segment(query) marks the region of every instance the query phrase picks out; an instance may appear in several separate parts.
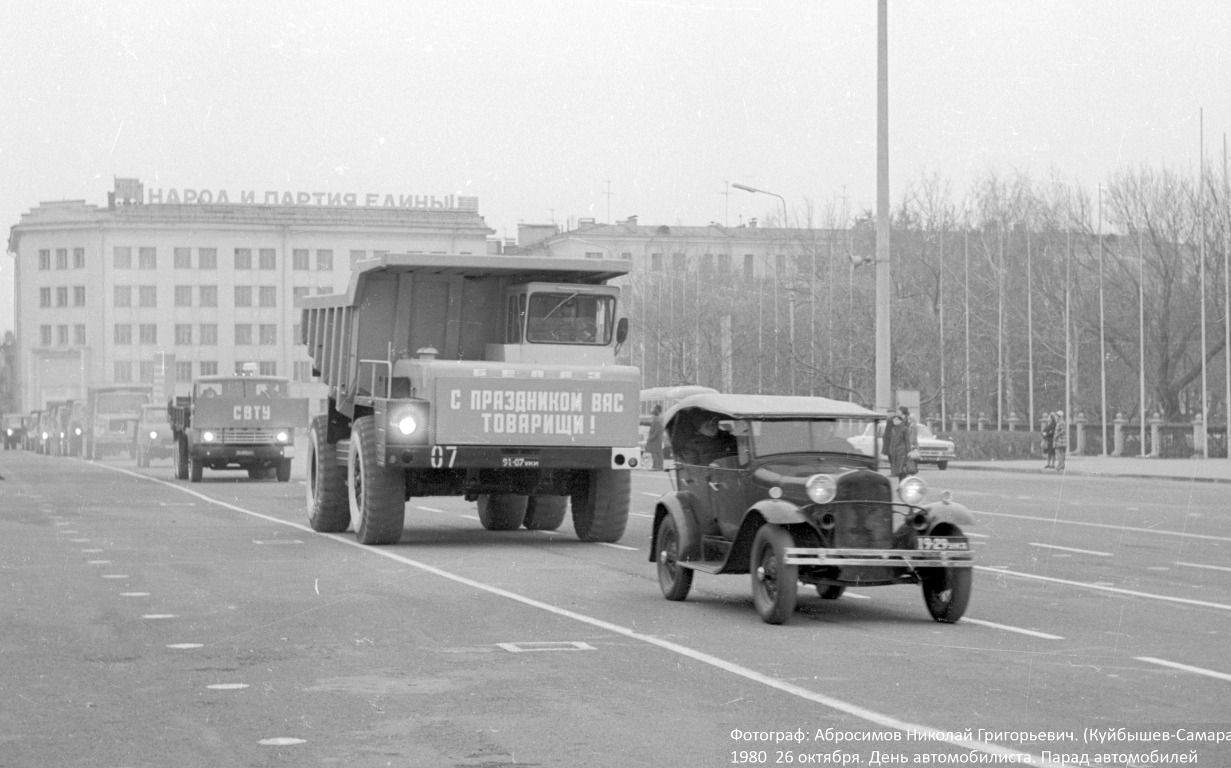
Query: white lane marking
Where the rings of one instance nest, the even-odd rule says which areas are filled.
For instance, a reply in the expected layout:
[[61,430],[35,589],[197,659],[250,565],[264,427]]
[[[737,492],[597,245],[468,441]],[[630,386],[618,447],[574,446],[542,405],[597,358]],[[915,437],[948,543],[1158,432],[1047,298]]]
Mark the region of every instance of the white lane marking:
[[633,516],[647,518],[652,518],[653,515],[641,513],[629,512],[630,516]]
[[462,514],[464,515],[459,515],[460,517],[477,521],[480,521],[480,518],[476,515],[470,515]]
[[83,553],[100,553],[104,551],[103,549],[99,548],[89,548],[80,550]]
[[86,562],[87,564],[94,565],[102,565],[111,564],[111,560],[91,560]]
[[1074,553],[1111,557],[1112,553],[1074,548],[1035,542],[1029,542],[1030,546],[1064,551]]
[[1224,673],[1152,657],[1133,657],[1137,660],[1155,664],[1175,669],[1231,682],[1231,674]]
[[971,618],[967,616],[960,619],[961,623],[969,623],[996,629],[1018,633],[1043,639],[1054,640],[1063,640],[1063,637],[1028,629],[1001,624],[983,620]]
[[146,614],[141,616],[144,619],[167,619],[176,618],[176,614]]
[[208,689],[215,690],[239,690],[248,688],[249,684],[237,683],[224,683],[222,684],[213,684],[206,686]]
[[597,650],[593,645],[580,641],[529,641],[527,642],[499,643],[495,644],[504,650],[515,653],[528,652]]
[[107,579],[127,579],[130,577],[125,574],[106,574],[101,577]]
[[175,644],[170,644],[166,646],[167,648],[180,650],[189,649],[194,649],[203,647],[203,644],[197,643],[179,643]]
[[124,592],[119,595],[125,597],[146,597],[150,596],[150,592]]
[[662,494],[658,494],[650,492],[641,492],[640,491],[641,495],[657,499],[657,498],[661,498]]
[[1189,567],[1222,571],[1227,572],[1231,572],[1231,567],[1220,566],[1185,562],[1175,562],[1174,565]]
[[416,505],[416,508],[426,511],[438,513],[446,513],[445,510],[438,509],[438,508],[423,506]]
[[638,551],[636,547],[632,547],[613,543],[599,542],[602,546],[630,551]]
[[289,746],[302,744],[306,743],[306,740],[292,737],[270,737],[272,738],[261,739],[257,744],[264,746]]
[[1034,764],[1045,765],[1038,756],[987,742],[952,738],[952,732],[906,721],[790,683],[698,650],[601,619],[556,606],[420,562],[386,549],[366,546],[343,534],[323,534],[314,532],[310,527],[254,511],[212,498],[200,492],[154,477],[107,465],[100,465],[106,469],[165,486],[215,505],[244,515],[296,529],[310,536],[325,538],[344,546],[354,547],[370,556],[383,557],[460,584],[655,646],[788,694],[884,727],[902,731],[914,730],[937,742],[994,755],[1014,755]]
[[968,537],[976,538],[980,538],[987,539],[992,537],[988,534],[976,533],[967,531],[963,531],[964,535]]
[[1231,542],[1231,537],[1199,534],[1159,529],[1067,520],[1037,516],[1019,515],[1007,513],[979,511],[976,514],[1013,519],[1028,520],[1053,524],[1062,524],[1091,527],[1106,529],[1122,532],[1128,531],[1158,535],[1165,535],[1224,542]]
[[1206,601],[1143,592],[1115,587],[1106,582],[1098,583],[1089,583],[1013,571],[998,567],[994,568],[975,565],[973,568],[991,573],[1066,585],[1080,588],[1111,592],[1116,594],[1153,599],[1169,602],[1231,611],[1231,605]]
[[253,540],[253,544],[260,545],[280,545],[285,544],[300,545],[305,543],[301,540],[295,539],[274,539],[270,540]]

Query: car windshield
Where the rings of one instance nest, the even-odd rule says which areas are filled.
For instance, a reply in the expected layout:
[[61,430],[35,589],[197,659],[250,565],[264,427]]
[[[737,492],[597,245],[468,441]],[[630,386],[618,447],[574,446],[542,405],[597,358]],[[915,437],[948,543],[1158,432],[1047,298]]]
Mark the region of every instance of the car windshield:
[[752,421],[753,451],[758,457],[778,454],[808,452],[829,452],[860,453],[847,439],[863,434],[870,423],[864,420],[848,419],[816,419],[812,420],[792,420]]

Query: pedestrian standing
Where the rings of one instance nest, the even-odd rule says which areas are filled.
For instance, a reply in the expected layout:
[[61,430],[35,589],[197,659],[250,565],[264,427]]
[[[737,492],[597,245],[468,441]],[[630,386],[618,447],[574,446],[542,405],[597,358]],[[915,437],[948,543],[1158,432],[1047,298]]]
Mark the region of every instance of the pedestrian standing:
[[906,476],[917,474],[918,449],[917,432],[908,408],[904,406],[890,418],[885,431],[885,454],[889,459],[891,474],[897,477],[900,483]]
[[646,449],[651,455],[651,469],[656,470],[662,470],[664,461],[663,444],[663,434],[664,430],[661,415],[661,406],[656,404],[652,410],[652,416],[647,436]]
[[1056,424],[1054,432],[1054,447],[1056,458],[1055,469],[1062,472],[1065,468],[1066,457],[1068,446],[1068,427],[1064,411],[1056,411]]
[[1047,461],[1045,468],[1053,468],[1055,465],[1055,442],[1057,421],[1055,412],[1049,412],[1043,430],[1043,446]]

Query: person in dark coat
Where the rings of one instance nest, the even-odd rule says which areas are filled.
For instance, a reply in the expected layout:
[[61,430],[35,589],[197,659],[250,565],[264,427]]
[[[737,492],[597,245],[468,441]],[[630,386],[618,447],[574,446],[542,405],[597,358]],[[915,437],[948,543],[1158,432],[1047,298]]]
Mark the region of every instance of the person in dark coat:
[[1056,456],[1055,440],[1057,423],[1056,416],[1054,412],[1047,413],[1047,419],[1042,430],[1044,450],[1047,461],[1045,468],[1054,468]]
[[652,417],[647,435],[646,448],[651,457],[651,467],[654,471],[663,469],[664,458],[663,441],[664,428],[661,416],[662,409],[660,405],[655,405],[652,410]]
[[916,459],[918,452],[917,431],[906,407],[902,407],[889,420],[885,428],[884,451],[889,460],[891,474],[897,477],[900,483],[906,476],[918,474]]
[[1054,447],[1056,454],[1056,463],[1054,468],[1062,472],[1065,468],[1066,456],[1069,444],[1068,427],[1064,411],[1057,411],[1056,414],[1057,421],[1054,435]]

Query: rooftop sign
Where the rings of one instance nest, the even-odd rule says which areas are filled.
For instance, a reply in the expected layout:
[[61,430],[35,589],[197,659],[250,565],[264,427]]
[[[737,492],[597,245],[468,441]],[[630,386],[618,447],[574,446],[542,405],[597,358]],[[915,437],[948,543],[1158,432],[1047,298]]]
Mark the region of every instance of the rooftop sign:
[[449,195],[439,197],[432,195],[359,193],[287,191],[267,190],[260,195],[254,190],[241,190],[237,198],[232,198],[226,190],[161,188],[146,190],[144,198],[129,199],[132,204],[173,204],[198,205],[221,204],[297,206],[387,208],[453,210],[478,213],[478,198],[473,196]]

